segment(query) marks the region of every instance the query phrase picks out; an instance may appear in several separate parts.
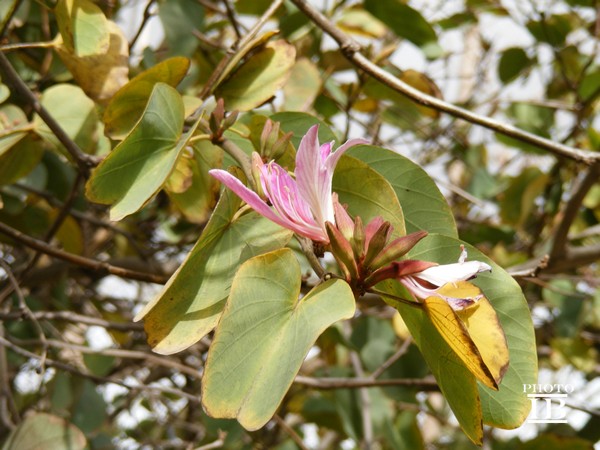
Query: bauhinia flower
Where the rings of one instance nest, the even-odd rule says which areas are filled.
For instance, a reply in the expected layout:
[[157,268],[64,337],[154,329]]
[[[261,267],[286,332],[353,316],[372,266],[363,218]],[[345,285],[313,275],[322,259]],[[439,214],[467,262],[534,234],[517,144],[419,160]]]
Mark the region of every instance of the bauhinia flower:
[[395,278],[407,288],[412,295],[421,300],[429,297],[436,296],[443,298],[454,310],[462,310],[475,303],[480,299],[482,295],[471,297],[456,297],[447,295],[444,286],[455,284],[475,278],[481,272],[491,271],[491,266],[481,261],[466,261],[467,255],[465,248],[461,245],[461,254],[457,263],[441,265],[436,263],[416,260],[397,261],[373,274],[370,283],[378,282],[384,279]]
[[253,153],[253,168],[259,175],[260,186],[268,202],[264,201],[257,193],[249,189],[238,179],[226,171],[215,169],[208,172],[223,183],[258,213],[278,224],[312,240],[325,243],[329,242],[325,226],[326,221],[335,222],[332,193],[332,182],[334,169],[341,156],[352,146],[367,143],[365,139],[351,139],[332,153],[332,143],[318,144],[318,125],[311,127],[300,143],[296,157],[295,179],[290,176],[287,171],[275,162],[264,163],[257,153]]

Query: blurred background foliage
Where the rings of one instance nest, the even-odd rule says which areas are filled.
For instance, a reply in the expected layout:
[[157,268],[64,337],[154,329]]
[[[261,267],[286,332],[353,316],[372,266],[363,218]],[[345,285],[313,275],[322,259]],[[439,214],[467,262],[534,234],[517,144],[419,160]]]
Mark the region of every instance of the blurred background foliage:
[[[274,2],[261,0],[105,0],[83,2],[42,0],[3,0],[0,4],[0,254],[0,437],[11,436],[5,448],[26,448],[42,439],[64,443],[68,434],[72,448],[222,448],[325,449],[365,447],[365,433],[359,391],[294,383],[275,420],[259,431],[247,432],[234,421],[208,418],[199,403],[201,372],[210,338],[183,352],[161,357],[150,352],[141,324],[130,321],[183,259],[199,235],[218,197],[218,187],[205,173],[223,162],[222,150],[202,140],[186,150],[164,189],[141,210],[116,223],[109,220],[107,208],[87,201],[82,188],[89,169],[115,147],[138,119],[152,90],[138,83],[138,91],[118,90],[139,74],[151,85],[159,80],[176,87],[183,96],[186,116],[214,95],[225,99],[226,109],[242,111],[230,138],[246,151],[256,147],[265,115],[291,124],[294,146],[316,116],[334,130],[337,142],[362,135],[419,163],[441,187],[454,213],[460,238],[478,247],[517,278],[525,293],[536,325],[541,383],[573,384],[566,425],[524,425],[516,431],[487,430],[483,446],[490,449],[590,449],[600,438],[600,303],[598,261],[600,257],[600,166],[570,158],[415,103],[354,66],[331,39],[289,0],[270,13],[253,40],[246,37]],[[600,147],[600,124],[597,113],[600,90],[600,4],[594,0],[416,0],[310,1],[340,30],[358,40],[367,59],[419,91],[573,148],[594,152]],[[427,368],[400,321],[385,306],[363,304],[349,334],[334,326],[322,336],[301,369],[302,377],[345,377],[378,375],[377,379],[427,380]],[[419,381],[413,386],[378,386],[369,389],[373,448],[472,448],[433,384]],[[365,373],[357,374],[347,360],[350,350],[359,353]],[[65,131],[58,135],[52,121]]]

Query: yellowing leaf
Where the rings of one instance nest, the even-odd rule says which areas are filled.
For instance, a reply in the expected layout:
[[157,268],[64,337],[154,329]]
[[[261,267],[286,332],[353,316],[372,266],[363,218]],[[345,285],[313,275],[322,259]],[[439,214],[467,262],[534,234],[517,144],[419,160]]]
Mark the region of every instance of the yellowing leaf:
[[190,59],[183,57],[175,57],[166,60],[139,74],[120,89],[110,101],[104,113],[103,119],[105,123],[105,133],[113,139],[122,139],[129,133],[141,116],[156,83],[161,82],[167,84],[172,87],[176,87],[186,74],[190,65]]
[[499,389],[498,388],[496,381],[484,362],[480,353],[475,344],[469,335],[465,326],[454,311],[446,301],[440,297],[433,296],[428,298],[423,302],[425,311],[437,330],[471,373],[480,381],[487,386],[495,390]]
[[79,85],[89,97],[101,103],[105,103],[124,85],[128,82],[129,60],[129,53],[128,42],[121,29],[113,21],[107,21],[107,28],[109,38],[107,48],[100,53],[85,55],[79,55],[71,51],[64,41],[61,42],[60,37],[55,40],[55,49],[63,62]]
[[184,152],[178,159],[172,172],[166,182],[164,189],[172,193],[180,194],[185,192],[192,184],[192,174],[193,156]]
[[[442,93],[435,83],[426,75],[420,72],[410,69],[403,71],[399,78],[406,83],[415,88],[427,94],[437,98],[442,98]],[[419,105],[417,105],[422,114],[434,118],[439,117],[439,111]]]
[[285,84],[288,79],[295,61],[296,50],[294,46],[281,39],[267,44],[260,50],[255,53],[215,90],[215,96],[224,98],[226,109],[231,110],[236,109],[246,111],[261,105],[268,100]]
[[356,34],[356,35],[374,38],[381,38],[386,34],[387,30],[386,26],[372,15],[363,9],[354,8],[352,9],[347,9],[343,11],[341,17],[337,22],[338,27],[347,32]]
[[[468,333],[478,349],[482,359],[494,378],[497,384],[500,384],[509,365],[509,352],[505,335],[498,318],[496,312],[487,298],[482,297],[475,306],[467,308],[456,313],[466,327]],[[478,287],[471,285],[472,286],[479,291]]]
[[321,89],[322,81],[321,75],[315,64],[305,57],[297,61],[292,70],[290,78],[284,87],[285,100],[284,105],[285,110],[307,111],[311,107],[316,97]]
[[60,0],[57,5],[55,11],[58,26],[62,39],[67,50],[75,55],[80,57],[100,54],[105,52],[109,46],[110,41],[107,20],[100,8],[92,2],[88,0]]
[[397,311],[392,318],[392,324],[395,334],[399,337],[403,339],[408,339],[411,335],[409,330],[401,315]]

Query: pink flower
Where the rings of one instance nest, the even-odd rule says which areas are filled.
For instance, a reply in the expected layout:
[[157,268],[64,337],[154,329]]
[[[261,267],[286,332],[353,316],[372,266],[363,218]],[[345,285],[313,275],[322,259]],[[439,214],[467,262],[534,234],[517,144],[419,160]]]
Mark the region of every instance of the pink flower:
[[318,125],[311,127],[300,143],[296,157],[295,181],[286,170],[274,162],[264,164],[259,155],[253,154],[253,166],[259,173],[261,187],[271,206],[231,174],[223,170],[214,169],[208,172],[228,187],[258,213],[278,224],[314,241],[329,242],[325,227],[325,221],[334,222],[332,190],[332,180],[335,167],[340,158],[351,146],[367,143],[364,139],[351,139],[332,153],[332,143],[318,144]]

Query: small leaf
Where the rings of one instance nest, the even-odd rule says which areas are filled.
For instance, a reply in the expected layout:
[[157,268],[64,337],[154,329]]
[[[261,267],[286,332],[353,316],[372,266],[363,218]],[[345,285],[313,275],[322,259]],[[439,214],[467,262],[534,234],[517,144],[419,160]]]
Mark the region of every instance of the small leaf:
[[101,54],[105,52],[109,46],[109,34],[107,20],[100,8],[92,2],[88,0],[60,0],[57,4],[55,11],[56,18],[59,30],[64,44],[68,51],[79,57]]
[[7,105],[0,106],[0,157],[11,148],[24,138],[28,134],[27,129],[29,126],[26,115],[21,109],[14,105],[9,104]]
[[103,120],[105,124],[105,133],[113,139],[122,139],[129,133],[141,116],[156,83],[161,82],[176,87],[187,74],[190,64],[190,59],[182,57],[175,57],[166,60],[139,74],[114,94],[104,113]]
[[498,72],[500,80],[505,84],[517,78],[531,63],[531,61],[524,50],[521,48],[516,47],[514,48],[510,48],[502,52],[498,67]]
[[44,153],[44,147],[40,139],[36,136],[32,134],[27,134],[7,151],[0,155],[0,185],[8,185],[29,174],[39,163]]
[[343,9],[341,16],[336,23],[339,28],[349,33],[352,33],[361,36],[373,38],[383,38],[387,30],[384,24],[367,12],[361,9],[354,8]]
[[365,0],[364,5],[365,9],[388,26],[396,35],[407,39],[416,45],[422,47],[430,43],[437,41],[437,37],[433,28],[422,16],[419,12],[400,0]]
[[102,53],[82,56],[72,53],[67,47],[56,41],[55,49],[63,62],[79,85],[89,97],[103,104],[107,102],[128,80],[129,64],[129,51],[128,42],[122,30],[113,21],[108,21],[109,41],[108,48]]
[[86,195],[93,202],[112,205],[110,212],[111,220],[118,220],[139,210],[163,185],[175,166],[178,157],[197,127],[198,122],[182,137],[181,132],[184,120],[183,113],[183,103],[180,95],[175,89],[163,83],[158,83],[154,88],[142,117],[134,129],[94,170],[86,185]]
[[236,418],[247,430],[255,430],[265,425],[274,414],[290,386],[309,350],[321,333],[336,321],[350,318],[354,315],[355,305],[354,297],[348,284],[341,280],[330,280],[316,287],[300,300],[301,274],[299,263],[291,250],[283,249],[250,259],[242,265],[234,278],[229,298],[209,351],[202,386],[202,402],[210,416],[222,418]]
[[292,233],[253,212],[233,220],[242,200],[229,191],[225,190],[211,218],[195,246],[158,296],[152,301],[135,317],[136,321],[143,318],[149,344],[156,353],[171,354],[185,349],[197,342],[214,328],[218,322],[231,286],[231,279],[241,263],[256,255],[279,248],[286,244],[291,237]]
[[42,449],[65,450],[83,450],[87,444],[85,436],[80,429],[59,417],[43,413],[36,413],[27,417],[16,429],[12,431],[1,450],[33,450]]
[[296,50],[294,46],[281,39],[267,44],[251,56],[226,80],[216,89],[215,96],[224,98],[226,109],[247,111],[256,107],[268,100],[285,84],[289,77],[295,61]]

